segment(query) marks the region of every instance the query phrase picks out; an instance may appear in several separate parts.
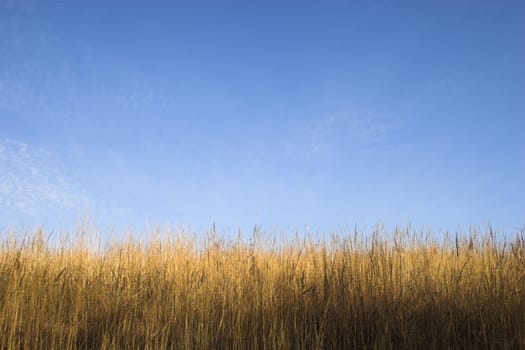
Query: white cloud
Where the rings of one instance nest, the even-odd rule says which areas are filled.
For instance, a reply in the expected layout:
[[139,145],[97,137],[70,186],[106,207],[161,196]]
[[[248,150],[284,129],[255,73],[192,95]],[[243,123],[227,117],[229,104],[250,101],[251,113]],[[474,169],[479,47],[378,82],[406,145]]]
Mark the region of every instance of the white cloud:
[[9,216],[26,215],[35,216],[50,210],[66,211],[81,210],[89,204],[86,196],[81,194],[51,151],[47,149],[8,139],[0,140],[0,210]]
[[[111,114],[123,113],[133,110],[144,110],[170,107],[174,101],[172,93],[153,83],[130,63],[107,52],[96,51],[92,41],[88,39],[72,42],[53,21],[44,21],[37,26],[27,26],[24,16],[12,16],[0,20],[0,104],[0,111],[10,115],[17,114],[23,116],[38,114],[40,118],[55,120],[64,120],[75,117],[83,117],[88,109],[96,113],[104,113],[109,110]],[[58,62],[56,56],[57,51],[62,53]],[[17,8],[23,5],[12,5]],[[6,7],[12,6],[7,3]]]
[[21,10],[27,12],[32,10],[32,8],[31,4],[29,0],[3,0],[0,4],[0,8],[2,8],[6,10],[16,9]]
[[340,112],[309,121],[296,130],[295,136],[291,138],[286,145],[286,153],[303,156],[313,156],[326,153],[339,152],[365,153],[373,151],[377,146],[386,142],[389,136],[393,134],[399,127],[399,121],[393,117],[382,115],[365,115],[349,112]]

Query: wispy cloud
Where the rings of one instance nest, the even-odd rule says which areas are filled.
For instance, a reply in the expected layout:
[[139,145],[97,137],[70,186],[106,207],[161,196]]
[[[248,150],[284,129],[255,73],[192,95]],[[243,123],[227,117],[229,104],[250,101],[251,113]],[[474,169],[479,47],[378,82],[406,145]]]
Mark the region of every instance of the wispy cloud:
[[378,146],[385,143],[391,135],[395,133],[400,127],[400,123],[398,119],[385,115],[366,115],[349,112],[340,112],[310,120],[296,130],[295,136],[286,144],[286,152],[290,154],[300,155],[306,157],[336,152],[353,153],[365,153],[373,151]]
[[30,11],[32,8],[31,4],[29,0],[3,0],[0,4],[0,8],[9,9],[20,9],[24,11]]
[[[60,28],[60,24],[50,20],[38,22],[39,26],[27,26],[28,18],[18,12],[7,19],[0,19],[0,77],[0,110],[8,114],[33,115],[37,112],[40,118],[62,120],[85,115],[86,111],[96,109],[100,112],[108,111],[125,113],[134,110],[144,110],[170,107],[174,100],[172,92],[168,91],[141,74],[141,70],[129,62],[106,51],[97,50],[96,40],[88,37],[81,40],[70,36]],[[11,5],[8,1],[6,8],[18,9],[21,5]],[[38,60],[20,59],[35,56]],[[55,55],[61,51],[60,60]]]
[[8,139],[2,139],[0,143],[0,210],[9,216],[26,215],[34,216],[52,210],[76,210],[87,206],[88,198],[78,190],[72,180],[68,177],[51,151],[47,149]]

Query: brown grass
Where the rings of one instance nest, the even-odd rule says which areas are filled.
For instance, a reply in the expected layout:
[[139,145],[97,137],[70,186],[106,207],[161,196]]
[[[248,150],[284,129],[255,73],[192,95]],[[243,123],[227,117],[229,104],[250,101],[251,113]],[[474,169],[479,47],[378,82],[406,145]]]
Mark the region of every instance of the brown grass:
[[453,237],[437,243],[419,234],[396,231],[390,235],[375,233],[365,236],[336,237],[327,242],[298,238],[287,244],[270,244],[256,232],[252,239],[226,242],[212,234],[202,243],[191,237],[168,235],[145,243],[132,240],[111,244],[103,249],[92,249],[82,242],[52,246],[45,243],[45,235],[40,231],[24,241],[4,237],[0,249],[0,349],[7,349],[162,349],[166,348],[187,349],[475,349],[525,349],[525,233],[520,233],[506,243],[496,239],[489,229],[486,234]]

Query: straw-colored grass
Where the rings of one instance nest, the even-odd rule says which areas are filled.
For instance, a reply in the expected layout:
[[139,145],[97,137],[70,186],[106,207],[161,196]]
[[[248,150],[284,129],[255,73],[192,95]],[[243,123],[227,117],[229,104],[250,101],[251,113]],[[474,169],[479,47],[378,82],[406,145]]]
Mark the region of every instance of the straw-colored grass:
[[525,234],[521,232],[507,242],[495,239],[491,232],[482,235],[454,236],[438,243],[414,233],[397,231],[389,235],[378,234],[341,236],[324,242],[298,238],[290,242],[269,244],[269,239],[255,238],[225,242],[213,235],[202,243],[188,236],[171,234],[142,243],[132,240],[110,244],[102,249],[91,249],[80,240],[78,244],[47,245],[44,234],[40,231],[25,241],[3,237],[0,249],[0,349],[221,349],[525,349]]

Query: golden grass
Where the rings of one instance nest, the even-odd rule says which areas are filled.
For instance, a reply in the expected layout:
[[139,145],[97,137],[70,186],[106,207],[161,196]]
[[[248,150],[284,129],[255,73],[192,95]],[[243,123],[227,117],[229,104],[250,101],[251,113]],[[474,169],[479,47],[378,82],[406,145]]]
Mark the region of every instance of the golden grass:
[[132,240],[111,244],[100,250],[88,248],[80,239],[78,244],[46,245],[42,231],[25,241],[3,238],[0,249],[0,349],[165,349],[401,349],[525,349],[525,235],[522,231],[507,243],[495,239],[492,233],[447,238],[439,244],[416,234],[397,231],[387,237],[377,232],[367,236],[336,237],[326,242],[298,238],[287,244],[268,244],[268,239],[258,238],[226,242],[213,235],[199,244],[193,237],[168,235],[145,243]]

